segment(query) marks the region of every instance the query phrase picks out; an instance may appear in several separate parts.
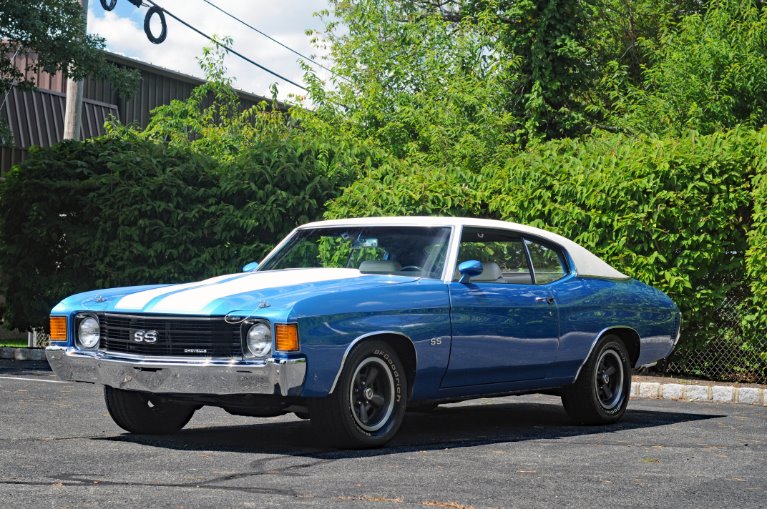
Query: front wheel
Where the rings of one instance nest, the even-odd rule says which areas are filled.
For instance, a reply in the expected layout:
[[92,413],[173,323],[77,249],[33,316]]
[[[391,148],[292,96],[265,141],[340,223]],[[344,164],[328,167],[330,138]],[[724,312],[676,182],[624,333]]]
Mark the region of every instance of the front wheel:
[[167,401],[153,395],[139,392],[122,390],[104,386],[104,396],[108,412],[116,424],[128,432],[140,434],[165,434],[177,432],[187,424],[196,410],[194,406]]
[[562,396],[563,405],[569,416],[581,424],[608,424],[618,421],[623,415],[628,404],[631,382],[631,366],[627,350],[622,340],[614,335],[608,335],[601,339],[583,368],[574,384],[563,389]]
[[407,381],[402,364],[394,349],[383,341],[367,341],[356,347],[349,356],[334,392],[326,398],[310,400],[309,404],[311,421],[331,444],[341,447],[360,448],[380,447],[392,439],[399,428],[405,414],[407,395]]

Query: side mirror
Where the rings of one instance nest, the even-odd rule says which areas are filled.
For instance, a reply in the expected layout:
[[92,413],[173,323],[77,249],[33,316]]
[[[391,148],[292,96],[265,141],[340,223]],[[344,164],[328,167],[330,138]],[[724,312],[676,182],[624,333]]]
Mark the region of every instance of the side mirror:
[[252,272],[256,270],[259,266],[259,263],[254,261],[249,263],[244,266],[243,265],[242,271],[245,272]]
[[483,267],[481,262],[476,260],[469,260],[459,264],[458,271],[461,275],[459,282],[465,284],[470,282],[470,278],[476,276],[480,275],[483,271]]

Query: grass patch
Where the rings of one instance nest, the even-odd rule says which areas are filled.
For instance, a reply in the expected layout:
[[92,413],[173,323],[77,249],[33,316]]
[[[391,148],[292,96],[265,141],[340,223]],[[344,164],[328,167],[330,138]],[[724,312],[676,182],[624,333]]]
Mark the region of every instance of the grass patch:
[[25,339],[8,339],[0,340],[0,347],[28,347],[28,341],[25,337]]

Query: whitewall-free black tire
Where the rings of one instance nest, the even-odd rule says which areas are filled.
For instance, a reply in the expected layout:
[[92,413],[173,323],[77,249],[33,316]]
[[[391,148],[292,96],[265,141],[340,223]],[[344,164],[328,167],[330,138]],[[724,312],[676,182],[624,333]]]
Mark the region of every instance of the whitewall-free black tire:
[[114,422],[123,429],[132,433],[143,434],[165,434],[177,432],[187,424],[195,412],[196,408],[190,405],[166,401],[161,398],[145,393],[133,391],[128,391],[105,386],[104,395],[107,409]]
[[608,424],[618,421],[624,414],[628,403],[631,384],[631,364],[626,346],[617,335],[605,335],[598,343],[582,369],[575,383],[563,389],[562,394],[563,405],[569,416],[580,424]]
[[309,399],[310,418],[325,440],[335,446],[353,448],[369,448],[382,446],[393,438],[402,423],[407,403],[408,383],[402,363],[395,350],[384,341],[370,340],[362,343],[353,349],[346,360],[343,370],[333,393],[325,398]]

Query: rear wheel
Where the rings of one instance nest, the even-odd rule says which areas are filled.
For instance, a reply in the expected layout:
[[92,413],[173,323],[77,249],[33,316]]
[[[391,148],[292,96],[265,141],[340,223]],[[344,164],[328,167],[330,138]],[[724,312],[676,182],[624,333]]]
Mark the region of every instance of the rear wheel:
[[104,396],[108,412],[116,424],[127,431],[140,434],[165,434],[177,432],[187,424],[196,410],[194,406],[179,403],[171,402],[150,394],[113,388],[105,385]]
[[310,400],[309,404],[311,421],[331,444],[339,447],[366,448],[382,446],[394,436],[399,428],[405,413],[407,394],[407,383],[402,364],[394,349],[383,341],[366,341],[354,349],[349,356],[334,392],[326,398]]
[[568,414],[576,421],[583,424],[606,424],[618,421],[623,415],[628,404],[631,381],[631,366],[627,350],[621,339],[614,335],[608,335],[601,339],[583,368],[574,384],[563,389],[562,396],[563,405]]

